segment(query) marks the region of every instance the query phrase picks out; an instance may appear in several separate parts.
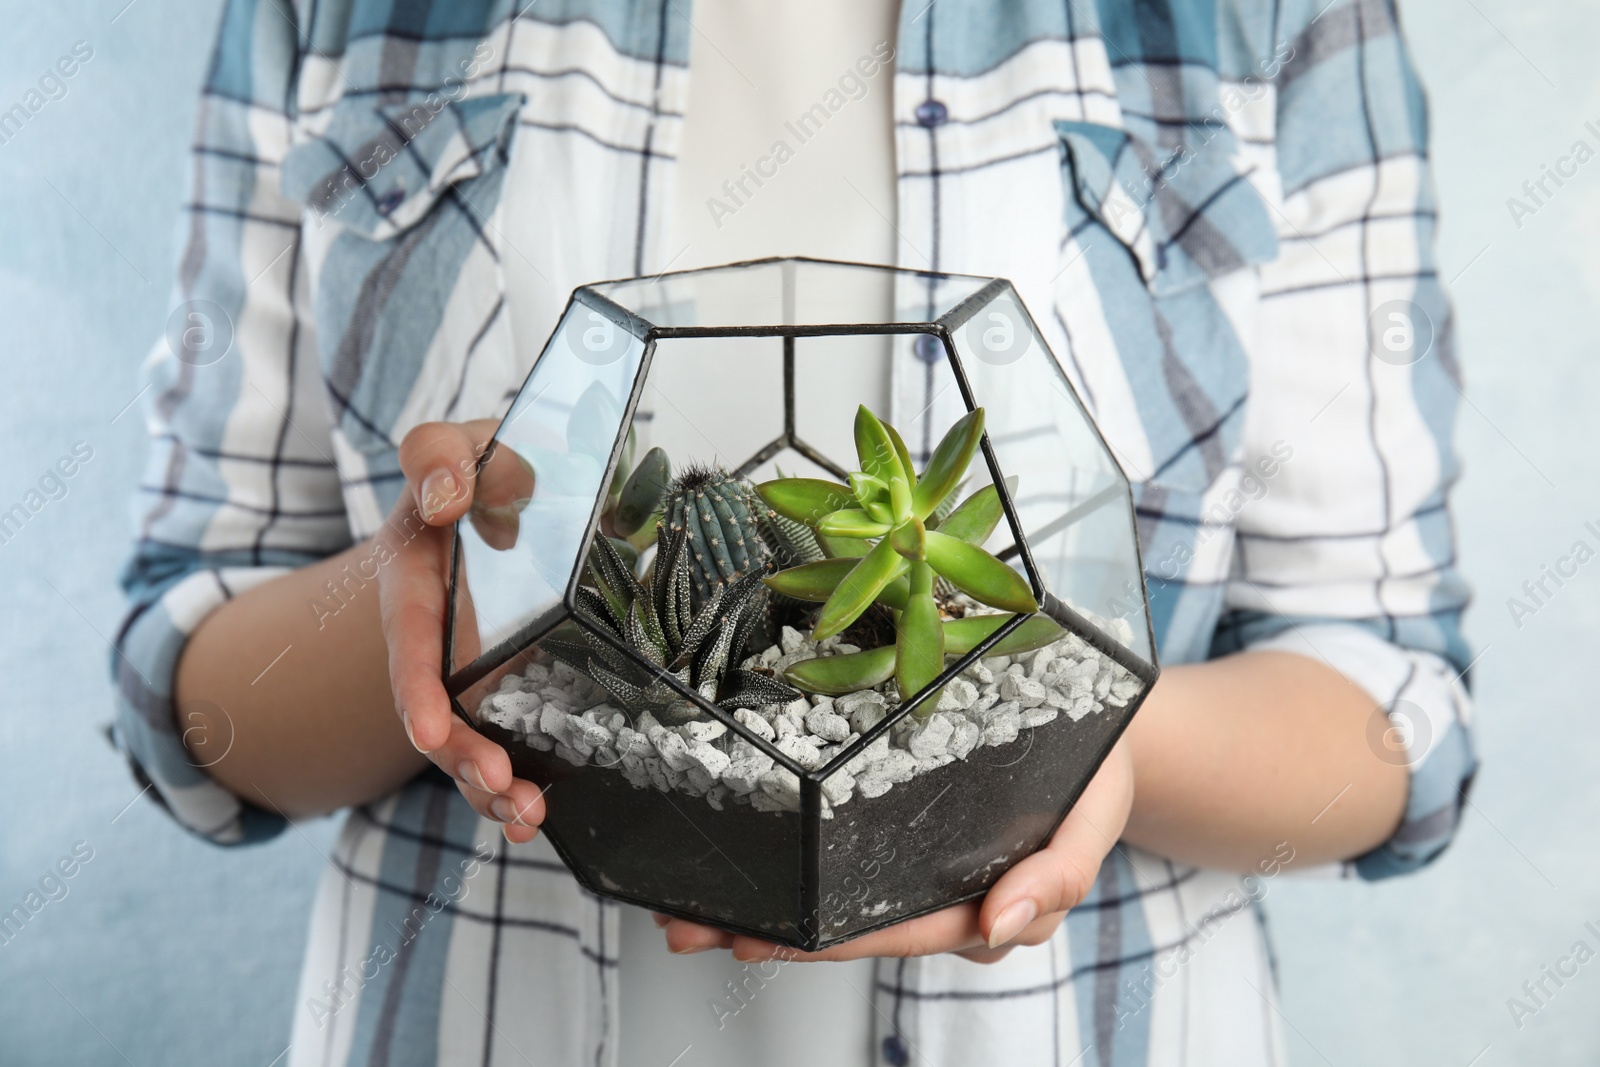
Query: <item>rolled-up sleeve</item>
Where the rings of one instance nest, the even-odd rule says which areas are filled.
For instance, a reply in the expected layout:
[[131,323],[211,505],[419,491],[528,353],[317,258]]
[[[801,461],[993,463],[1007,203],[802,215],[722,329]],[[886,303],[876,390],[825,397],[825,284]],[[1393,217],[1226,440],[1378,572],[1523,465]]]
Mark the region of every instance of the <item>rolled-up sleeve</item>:
[[1244,455],[1270,457],[1271,475],[1259,472],[1264,494],[1241,511],[1228,606],[1215,651],[1281,647],[1319,658],[1363,688],[1390,716],[1371,738],[1375,758],[1405,763],[1411,774],[1405,814],[1392,838],[1353,864],[1362,877],[1379,878],[1418,869],[1439,854],[1453,836],[1476,765],[1463,678],[1471,659],[1460,626],[1469,594],[1457,567],[1448,497],[1459,468],[1451,439],[1460,392],[1451,310],[1433,259],[1436,214],[1428,166],[1425,104],[1391,5],[1381,0],[1339,0],[1331,6],[1287,5],[1280,26],[1280,50],[1290,54],[1276,75],[1279,256],[1261,269],[1262,297],[1252,345],[1252,395]]
[[[224,756],[232,735],[226,709],[174,707],[174,677],[185,643],[208,614],[233,595],[344,548],[351,542],[310,325],[301,244],[301,207],[280,194],[277,173],[290,140],[289,93],[296,64],[296,31],[288,5],[231,0],[224,12],[214,57],[199,104],[189,203],[184,206],[182,253],[169,326],[142,369],[150,455],[138,491],[135,549],[121,580],[131,604],[116,639],[112,666],[118,696],[113,738],[140,778],[183,826],[218,843],[240,843],[272,836],[284,820],[243,802],[209,778],[205,764]],[[183,737],[202,722],[224,736],[205,737],[206,761],[191,755]],[[236,670],[254,677],[270,664],[239,661]]]

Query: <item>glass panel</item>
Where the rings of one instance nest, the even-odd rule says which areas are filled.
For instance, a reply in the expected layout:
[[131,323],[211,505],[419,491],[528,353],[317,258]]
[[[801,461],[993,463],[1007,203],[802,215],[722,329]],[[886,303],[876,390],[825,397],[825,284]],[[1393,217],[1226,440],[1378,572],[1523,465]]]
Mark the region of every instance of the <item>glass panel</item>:
[[927,276],[916,272],[854,264],[791,259],[763,261],[748,266],[715,268],[596,285],[591,288],[660,327],[725,327],[930,322],[983,287],[989,279],[958,275]]
[[498,430],[495,445],[480,470],[471,514],[457,526],[462,552],[457,583],[470,588],[474,611],[467,618],[477,629],[471,639],[457,633],[457,664],[462,663],[460,649],[476,646],[486,652],[528,626],[553,619],[579,556],[579,548],[598,497],[612,448],[621,433],[624,410],[643,355],[644,343],[576,302],[562,320]]
[[[1142,699],[1147,688],[1138,679],[1082,641],[1069,636],[1052,649],[1021,655],[1013,662],[1039,689],[1005,683],[1012,659],[988,657],[946,688],[952,696],[925,727],[908,718],[827,779],[822,792],[832,800],[820,826],[820,928],[824,942],[839,940],[983,893],[1011,865],[1044,843],[1093,774]],[[1042,655],[1045,664],[1035,673],[1033,663]]]
[[731,337],[661,338],[656,343],[634,424],[637,456],[653,446],[664,448],[677,470],[692,462],[735,470],[784,432],[783,338],[735,336]]
[[1126,480],[1014,291],[1008,287],[952,332],[955,347],[976,399],[989,411],[989,436],[1002,472],[1017,483],[1012,495],[1028,543],[1048,590],[1093,621],[1103,621],[1107,633],[1148,661],[1152,658],[1131,504]]
[[798,890],[802,849],[799,810],[757,810],[724,787],[709,797],[692,775],[656,753],[639,755],[645,738],[630,728],[639,721],[616,706],[611,695],[541,647],[520,653],[462,693],[457,704],[479,730],[508,750],[515,774],[547,789],[551,793],[543,830],[578,877],[594,892],[740,929],[761,937],[791,940],[801,937]]

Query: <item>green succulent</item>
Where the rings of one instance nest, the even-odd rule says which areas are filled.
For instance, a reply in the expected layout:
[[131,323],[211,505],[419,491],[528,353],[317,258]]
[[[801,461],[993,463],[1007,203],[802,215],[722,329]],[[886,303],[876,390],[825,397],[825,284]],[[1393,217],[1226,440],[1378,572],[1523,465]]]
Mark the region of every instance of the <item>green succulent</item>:
[[695,718],[700,710],[665,680],[668,675],[708,700],[727,707],[785,703],[801,696],[797,690],[769,676],[735,667],[764,611],[763,568],[755,568],[739,579],[718,587],[696,611],[692,604],[691,556],[685,532],[657,526],[657,553],[644,582],[638,579],[622,548],[627,546],[597,534],[588,562],[588,584],[577,586],[576,605],[590,623],[604,627],[614,640],[637,653],[643,664],[622,653],[613,644],[579,627],[569,625],[546,639],[542,647],[600,683],[620,704],[636,713],[648,709],[662,722],[672,724]]
[[[800,688],[823,693],[851,692],[895,678],[903,698],[920,691],[943,671],[946,654],[964,654],[1012,617],[1005,613],[944,622],[934,595],[939,578],[979,602],[1011,613],[1032,614],[1039,607],[1024,577],[981,547],[1004,515],[997,490],[987,485],[952,509],[951,505],[984,434],[984,410],[980,407],[959,420],[944,436],[919,477],[899,434],[863,406],[858,408],[854,429],[861,470],[850,475],[848,485],[820,479],[782,478],[757,485],[757,493],[779,515],[810,526],[833,557],[793,567],[764,579],[773,591],[801,600],[821,603],[812,634],[819,641],[843,632],[876,602],[895,613],[896,644],[855,654],[804,661],[789,668],[785,676]],[[1005,639],[996,654],[1009,654],[1043,646],[1059,636],[1059,628],[1045,617],[1028,620]],[[937,694],[930,695],[917,711],[931,713]]]
[[622,461],[618,465],[606,509],[612,517],[612,526],[616,534],[638,547],[644,547],[637,542],[652,533],[655,521],[659,519],[671,480],[671,465],[666,453],[661,447],[652,447],[624,479],[622,474],[631,458],[634,432],[630,430],[629,442]]

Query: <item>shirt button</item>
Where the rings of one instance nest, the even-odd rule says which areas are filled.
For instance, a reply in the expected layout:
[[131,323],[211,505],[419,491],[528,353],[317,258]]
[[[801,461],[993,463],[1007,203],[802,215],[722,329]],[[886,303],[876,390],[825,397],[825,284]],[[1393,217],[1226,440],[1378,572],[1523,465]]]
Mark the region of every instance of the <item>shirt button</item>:
[[940,127],[948,121],[948,110],[944,102],[934,99],[924,101],[918,105],[915,111],[915,116],[918,124],[926,128]]
[[936,336],[929,334],[919,334],[913,343],[913,350],[916,356],[926,363],[933,363],[940,359],[944,353],[943,347]]
[[894,1067],[906,1067],[910,1060],[909,1052],[903,1040],[897,1035],[890,1035],[882,1041],[882,1055],[884,1060]]
[[397,187],[388,192],[378,201],[376,208],[379,214],[386,217],[396,210],[405,198],[405,192],[403,188]]

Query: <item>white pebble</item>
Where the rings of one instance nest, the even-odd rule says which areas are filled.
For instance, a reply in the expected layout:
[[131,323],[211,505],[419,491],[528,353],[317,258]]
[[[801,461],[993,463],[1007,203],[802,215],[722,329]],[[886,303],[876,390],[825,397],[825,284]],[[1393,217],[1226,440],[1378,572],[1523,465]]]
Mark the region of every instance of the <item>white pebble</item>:
[[793,801],[797,808],[799,799],[799,780],[797,775],[783,768],[776,767],[761,776],[759,787],[762,792],[776,799]]
[[735,720],[754,733],[769,741],[774,740],[776,735],[773,726],[762,716],[748,709],[739,709],[734,712]]
[[661,757],[668,767],[676,771],[685,771],[693,762],[689,754],[687,743],[681,735],[674,732],[666,731],[657,735],[655,742]]
[[997,714],[991,714],[983,730],[982,741],[985,746],[1002,745],[1016,740],[1020,729],[1020,714],[1013,710]]
[[851,797],[856,784],[854,777],[847,773],[841,771],[831,775],[821,783],[821,791],[830,803],[837,805],[841,805],[847,802]]
[[696,741],[688,744],[688,756],[715,780],[731,765],[731,760],[727,753],[705,741]]
[[1060,714],[1060,710],[1055,707],[1046,705],[1027,709],[1021,713],[1021,726],[1030,728],[1044,725],[1054,720]]
[[735,793],[746,794],[756,789],[762,776],[774,767],[774,762],[771,757],[752,749],[748,752],[734,752],[729,766],[723,771],[722,779]]
[[907,747],[911,755],[919,760],[933,759],[942,756],[946,753],[949,741],[954,732],[954,725],[950,718],[942,713],[935,713],[912,734]]
[[946,752],[956,759],[965,759],[978,744],[981,738],[982,730],[977,724],[968,720],[964,720],[956,724]]
[[800,735],[792,735],[780,739],[776,744],[777,748],[807,770],[811,770],[822,765],[822,760],[813,739]]
[[902,749],[891,749],[884,758],[870,765],[869,772],[878,774],[894,783],[907,782],[915,774],[917,761],[909,752]]
[[805,725],[809,732],[828,741],[837,742],[844,741],[851,732],[850,723],[842,716],[834,712],[830,707],[818,706],[810,710],[805,717]]
[[792,653],[806,646],[806,640],[797,630],[789,626],[784,626],[781,632],[779,645],[784,654]]
[[1035,707],[1045,702],[1047,690],[1036,680],[1024,677],[1020,678],[1013,674],[1008,674],[1000,686],[1000,695],[1007,700],[1015,700],[1025,707]]
[[1032,653],[1027,665],[1029,677],[1036,679],[1043,675],[1050,667],[1055,655],[1053,649],[1047,647]]
[[710,742],[724,735],[727,731],[727,726],[718,720],[690,722],[682,727],[682,733],[690,742]]
[[892,788],[893,782],[883,775],[874,771],[869,771],[856,779],[856,787],[863,797],[869,799],[878,797],[888,792]]

